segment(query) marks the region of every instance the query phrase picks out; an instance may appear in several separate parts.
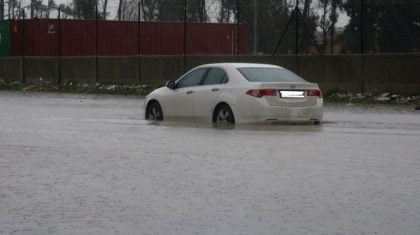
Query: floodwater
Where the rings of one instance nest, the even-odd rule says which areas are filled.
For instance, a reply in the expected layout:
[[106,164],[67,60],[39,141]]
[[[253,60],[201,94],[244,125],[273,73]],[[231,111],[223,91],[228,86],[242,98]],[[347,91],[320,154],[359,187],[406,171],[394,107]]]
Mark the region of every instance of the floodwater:
[[40,93],[0,92],[0,234],[406,234],[420,234],[420,112],[409,106],[326,105],[323,125],[237,125],[233,128],[216,128],[208,124],[173,122],[151,123],[143,120],[143,100],[135,97]]

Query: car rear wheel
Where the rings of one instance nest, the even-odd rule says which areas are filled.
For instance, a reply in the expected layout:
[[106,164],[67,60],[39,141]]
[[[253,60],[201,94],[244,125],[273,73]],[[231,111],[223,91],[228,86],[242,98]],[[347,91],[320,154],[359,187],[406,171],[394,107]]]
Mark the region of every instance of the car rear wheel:
[[159,121],[163,120],[163,113],[161,107],[159,103],[155,101],[151,102],[153,103],[150,103],[146,111],[146,119],[149,120],[155,121]]
[[315,121],[313,121],[313,125],[321,125],[321,121],[317,120]]
[[217,124],[226,124],[230,123],[231,124],[235,123],[235,121],[233,113],[231,109],[228,105],[224,104],[221,104],[223,105],[219,105],[216,109],[213,118],[213,122]]

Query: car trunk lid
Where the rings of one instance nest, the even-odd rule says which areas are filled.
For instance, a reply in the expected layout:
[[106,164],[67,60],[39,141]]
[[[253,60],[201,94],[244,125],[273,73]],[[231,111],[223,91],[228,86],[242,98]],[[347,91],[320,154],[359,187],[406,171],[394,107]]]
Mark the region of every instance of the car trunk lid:
[[272,89],[276,90],[276,96],[266,96],[263,98],[267,99],[268,103],[273,106],[292,107],[296,107],[315,106],[318,96],[309,96],[308,93],[309,90],[319,90],[318,84],[308,83],[262,83],[263,89]]

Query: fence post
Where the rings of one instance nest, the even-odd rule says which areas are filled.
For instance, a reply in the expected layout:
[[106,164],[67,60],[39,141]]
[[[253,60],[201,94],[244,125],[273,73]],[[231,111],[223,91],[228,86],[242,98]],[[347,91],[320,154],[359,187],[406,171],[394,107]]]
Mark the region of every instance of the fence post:
[[299,12],[299,0],[296,0],[296,4],[295,11],[296,11],[295,18],[296,16],[295,23],[295,45],[296,63],[296,73],[299,74],[300,69],[300,65],[299,48]]
[[95,83],[98,83],[98,64],[98,5],[96,2],[95,9]]
[[361,33],[360,31],[361,37],[360,45],[361,51],[361,77],[360,84],[361,82],[360,90],[362,94],[365,92],[365,57],[364,52],[365,54],[364,35],[364,27],[365,15],[365,11],[364,6],[365,8],[364,0],[361,0],[361,23],[360,27]]
[[295,27],[295,54],[298,55],[299,53],[299,15],[297,13],[299,10],[299,2],[300,1],[296,0],[296,5],[295,12],[296,10]]
[[25,61],[25,11],[26,10],[22,9],[22,43],[22,83],[25,84],[26,82],[26,78]]
[[240,47],[240,14],[240,0],[237,0],[236,3],[236,19],[237,23],[236,28],[236,51],[237,61],[239,61]]
[[184,73],[188,72],[187,71],[187,0],[184,0],[184,36],[183,40],[184,42],[183,49],[184,69]]
[[61,75],[61,20],[60,22],[61,16],[61,9],[59,6],[58,11],[58,23],[57,27],[58,47],[58,72],[58,77],[57,81],[60,86],[62,84]]
[[256,55],[257,55],[258,48],[257,50],[258,43],[257,40],[258,42],[258,0],[254,0],[254,26],[253,49],[253,54]]
[[141,6],[142,0],[140,0],[138,3],[138,13],[137,30],[137,54],[138,72],[138,82],[140,83],[142,79],[141,78],[141,57],[140,59],[141,53],[141,31],[141,20],[140,16],[141,10]]

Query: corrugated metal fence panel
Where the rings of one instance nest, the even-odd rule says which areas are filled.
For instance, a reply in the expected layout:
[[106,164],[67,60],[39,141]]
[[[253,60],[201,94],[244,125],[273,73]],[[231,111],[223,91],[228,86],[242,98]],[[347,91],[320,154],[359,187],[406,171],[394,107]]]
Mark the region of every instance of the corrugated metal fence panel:
[[240,27],[240,31],[239,29],[240,35],[240,41],[239,46],[241,55],[242,54],[247,54],[249,52],[248,45],[248,36],[246,28],[244,24],[241,24]]
[[58,20],[52,19],[34,19],[25,23],[25,55],[32,56],[58,56],[58,35],[57,31],[58,25],[57,26]]
[[60,24],[61,30],[61,56],[92,56],[96,55],[96,22],[93,20],[61,20]]
[[[64,20],[35,19],[25,20],[24,26],[25,32],[23,44],[22,39],[22,21],[14,20],[11,25],[11,55],[17,56],[22,55],[23,47],[27,56],[57,56],[59,43],[61,47],[61,56],[93,56],[97,54],[101,56],[113,56],[136,55],[138,51],[138,22],[130,22],[83,20]],[[188,23],[187,28],[187,54],[234,54],[236,50],[236,24]],[[142,22],[140,26],[141,55],[179,55],[184,53],[184,24],[180,22]],[[240,53],[245,53],[247,49],[247,37],[244,25],[240,25]],[[98,28],[98,35],[95,34]]]
[[0,56],[9,56],[10,52],[10,21],[8,20],[1,20],[0,23]]
[[10,49],[11,49],[10,54],[12,56],[21,56],[23,53],[23,42],[22,44],[23,36],[22,32],[23,30],[22,25],[23,25],[21,20],[12,20],[10,21],[11,25],[11,29],[10,38],[11,42]]
[[235,37],[235,32],[234,28],[229,25],[223,24],[212,24],[196,23],[188,24],[187,29],[188,54],[231,54],[235,52],[236,44]]
[[146,22],[141,24],[141,48],[142,54],[147,55],[176,55],[183,54],[183,24],[179,23],[153,22]]
[[138,51],[138,47],[137,45],[138,41],[137,22],[131,22],[125,21],[121,22],[115,21],[98,21],[98,55],[105,56],[137,55]]

